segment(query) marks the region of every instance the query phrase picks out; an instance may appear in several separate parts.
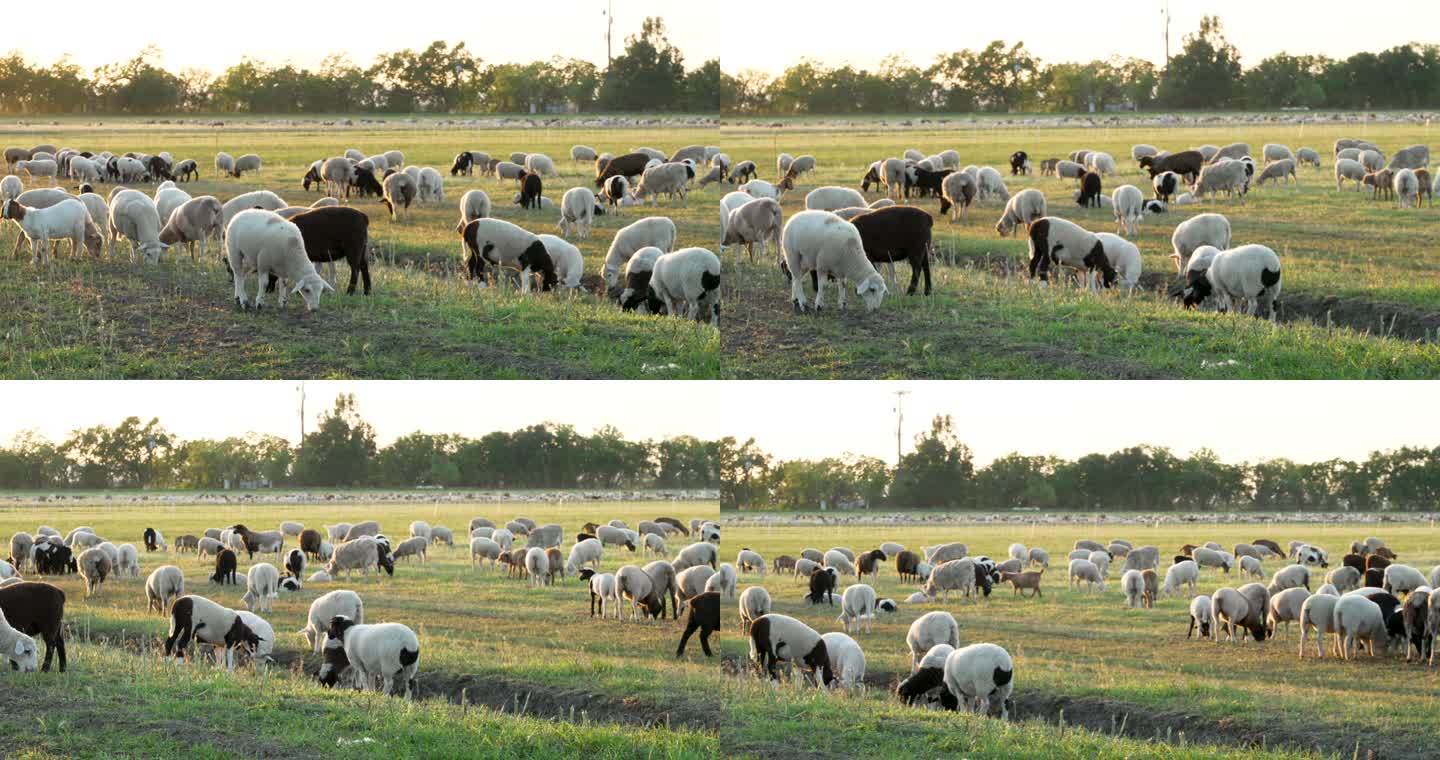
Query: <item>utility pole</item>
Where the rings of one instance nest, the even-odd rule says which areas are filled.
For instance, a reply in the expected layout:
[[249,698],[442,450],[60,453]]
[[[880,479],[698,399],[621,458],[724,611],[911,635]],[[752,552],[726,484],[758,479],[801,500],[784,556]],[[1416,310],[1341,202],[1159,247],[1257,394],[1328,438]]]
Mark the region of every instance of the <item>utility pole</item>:
[[1163,70],[1168,73],[1168,67],[1170,59],[1170,22],[1171,18],[1169,6],[1169,0],[1164,0],[1161,12],[1164,20],[1164,33],[1165,61]]
[[910,395],[909,391],[900,390],[893,393],[897,398],[895,409],[896,415],[896,464],[900,464],[902,452],[903,401],[904,397]]
[[306,397],[304,383],[303,381],[296,387],[299,394],[299,420],[300,434],[299,447],[303,447],[305,435],[305,403]]
[[611,45],[613,26],[613,0],[608,0],[607,9],[604,13],[606,17],[607,28],[605,36],[607,49],[607,70],[613,61],[612,47]]

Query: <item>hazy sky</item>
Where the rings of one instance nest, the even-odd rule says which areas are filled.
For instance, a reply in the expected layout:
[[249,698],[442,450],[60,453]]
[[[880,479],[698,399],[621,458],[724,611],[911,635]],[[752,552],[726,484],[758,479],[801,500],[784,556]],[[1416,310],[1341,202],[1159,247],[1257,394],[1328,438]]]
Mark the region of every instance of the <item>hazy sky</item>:
[[1228,462],[1283,457],[1305,462],[1337,457],[1364,458],[1371,450],[1440,443],[1440,404],[1434,403],[1435,383],[1281,382],[1192,381],[1160,382],[812,382],[791,381],[780,383],[745,383],[744,403],[734,403],[733,383],[726,383],[726,405],[721,429],[742,440],[753,436],[762,447],[782,459],[836,456],[849,452],[895,461],[895,390],[907,390],[903,441],[908,452],[915,435],[927,430],[934,414],[951,414],[959,438],[973,449],[979,464],[1011,452],[1072,458],[1094,452],[1108,453],[1140,442],[1166,446],[1181,454],[1207,446]]
[[[313,69],[328,53],[343,52],[355,63],[368,66],[377,54],[409,47],[419,49],[434,41],[465,42],[468,49],[488,63],[527,62],[559,55],[587,60],[602,66],[606,59],[604,13],[608,1],[614,4],[613,49],[618,56],[623,50],[625,37],[637,33],[645,16],[663,16],[670,40],[685,53],[688,69],[718,55],[719,41],[713,20],[718,12],[712,3],[677,0],[543,0],[536,2],[453,3],[440,0],[408,0],[402,3],[356,0],[343,3],[305,1],[254,5],[193,2],[189,0],[146,0],[134,8],[144,10],[136,23],[124,25],[124,32],[98,30],[84,34],[67,33],[10,35],[0,43],[0,50],[18,50],[28,58],[46,65],[66,54],[85,69],[128,58],[151,42],[164,50],[163,66],[175,70],[194,66],[219,72],[247,55],[276,65],[287,61]],[[76,18],[112,18],[117,7],[107,0],[82,0],[64,7]]]
[[[1114,55],[1164,61],[1163,0],[1130,0],[1087,3],[1070,0],[1033,0],[1023,3],[961,3],[930,0],[828,0],[818,12],[816,3],[736,0],[726,6],[727,28],[767,30],[758,44],[728,45],[720,58],[723,71],[733,73],[752,68],[775,74],[805,56],[831,66],[849,64],[858,68],[873,68],[886,56],[899,53],[923,68],[939,53],[980,48],[997,39],[1012,43],[1023,40],[1031,53],[1048,62],[1101,60]],[[1433,41],[1440,26],[1440,3],[1433,0],[1389,0],[1367,11],[1332,0],[1317,3],[1310,0],[1171,0],[1171,53],[1180,51],[1182,37],[1197,30],[1202,15],[1219,15],[1228,38],[1239,50],[1247,67],[1276,52],[1324,54],[1339,58],[1413,41]]]
[[[540,382],[336,381],[305,383],[307,427],[313,431],[317,415],[331,407],[337,392],[354,392],[361,416],[373,425],[382,444],[418,429],[434,433],[462,433],[476,436],[496,430],[508,431],[546,421],[571,424],[586,435],[602,425],[612,424],[632,440],[688,435],[712,439],[721,436],[718,409],[710,400],[724,383],[706,381],[634,383],[604,381]],[[119,423],[125,416],[158,417],[169,431],[183,438],[218,438],[254,432],[275,434],[294,441],[298,439],[298,383],[286,381],[137,382],[131,381],[78,382],[0,382],[0,442],[7,443],[17,431],[35,429],[57,442],[78,427]]]

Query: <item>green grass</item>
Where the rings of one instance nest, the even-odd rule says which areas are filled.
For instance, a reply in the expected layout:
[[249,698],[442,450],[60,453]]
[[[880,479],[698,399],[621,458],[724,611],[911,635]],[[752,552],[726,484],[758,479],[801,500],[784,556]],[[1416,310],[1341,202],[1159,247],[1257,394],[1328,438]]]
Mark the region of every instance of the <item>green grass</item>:
[[[452,158],[461,149],[485,150],[499,156],[522,149],[551,155],[564,177],[547,181],[545,195],[557,202],[568,187],[593,184],[593,166],[569,161],[570,145],[581,143],[618,153],[643,145],[669,150],[696,143],[714,144],[716,128],[621,129],[548,128],[463,131],[425,123],[330,128],[314,122],[296,126],[241,123],[220,129],[107,120],[100,126],[68,119],[59,128],[0,126],[0,142],[29,144],[42,138],[83,149],[171,153],[199,161],[203,179],[183,186],[192,195],[212,194],[223,200],[254,189],[272,189],[292,204],[307,205],[320,196],[300,189],[300,179],[310,162],[356,147],[370,154],[398,147],[411,164],[436,167],[446,177],[445,202],[415,207],[410,218],[394,223],[375,198],[353,203],[371,217],[371,238],[380,258],[372,267],[374,291],[369,298],[326,293],[319,313],[307,315],[296,298],[281,312],[270,301],[261,313],[236,311],[225,268],[217,252],[196,263],[182,252],[167,252],[157,267],[130,262],[125,246],[114,257],[96,260],[65,255],[40,270],[21,257],[0,268],[0,302],[8,316],[0,343],[0,377],[17,378],[655,378],[713,378],[721,376],[720,334],[708,325],[626,314],[596,295],[599,269],[615,230],[641,217],[638,209],[599,218],[591,238],[576,242],[586,259],[582,293],[521,295],[511,288],[476,290],[459,276],[460,242],[454,231],[458,201],[466,190],[480,187],[491,197],[495,215],[539,233],[554,233],[558,212],[524,211],[512,203],[514,182],[447,175]],[[663,206],[644,210],[675,219],[681,245],[713,246],[713,212],[721,192],[713,187],[695,192],[688,208]],[[212,158],[217,151],[261,154],[266,166],[259,176],[216,179]],[[9,252],[19,231],[9,224],[0,233],[0,251]],[[348,281],[348,266],[336,268],[342,285]],[[154,185],[135,186],[149,194]]]
[[[978,525],[959,515],[951,524],[876,526],[751,526],[738,514],[724,527],[726,547],[748,546],[771,560],[783,553],[798,557],[801,549],[846,546],[860,552],[894,540],[914,551],[948,541],[966,542],[972,554],[1004,558],[1011,542],[1046,548],[1052,556],[1041,599],[1019,599],[1004,585],[978,604],[953,597],[916,605],[904,602],[917,587],[899,582],[891,562],[868,584],[901,603],[897,614],[881,616],[871,630],[852,634],[866,652],[868,689],[853,694],[823,696],[793,684],[771,689],[747,675],[727,692],[725,737],[743,736],[742,746],[760,748],[777,737],[745,724],[753,715],[778,714],[804,725],[807,745],[819,756],[854,742],[878,752],[902,742],[927,757],[953,750],[953,742],[972,742],[952,751],[1001,756],[1004,741],[1035,741],[1012,726],[899,706],[888,692],[910,670],[905,638],[910,623],[929,609],[949,610],[959,622],[962,644],[990,641],[1005,647],[1016,660],[1015,693],[1026,728],[1045,736],[1064,709],[1067,722],[1099,723],[1102,733],[1113,734],[1109,720],[1125,720],[1134,738],[1153,739],[1155,730],[1170,741],[1138,748],[1122,742],[1075,749],[1075,756],[1258,756],[1255,750],[1179,747],[1181,730],[1189,743],[1264,744],[1288,756],[1299,751],[1350,757],[1359,741],[1361,757],[1372,747],[1385,757],[1427,757],[1437,738],[1435,672],[1394,658],[1316,662],[1312,648],[1304,663],[1297,661],[1297,631],[1272,641],[1236,646],[1185,640],[1190,594],[1160,600],[1152,611],[1128,609],[1118,588],[1118,562],[1104,594],[1066,591],[1066,557],[1075,540],[1123,538],[1160,547],[1162,558],[1172,556],[1182,544],[1214,540],[1226,546],[1259,538],[1308,540],[1328,548],[1336,562],[1352,540],[1378,534],[1407,562],[1427,573],[1440,559],[1429,524],[1147,524],[1125,523]],[[802,588],[790,577],[744,575],[739,586],[764,585],[775,601],[774,611],[797,617],[822,632],[839,631],[838,608],[804,606]],[[1207,594],[1222,585],[1238,585],[1242,579],[1205,570],[1198,591]],[[745,641],[725,640],[726,659],[742,662],[748,655]],[[1053,751],[1071,753],[1071,734]],[[1266,575],[1280,566],[1270,559]]]
[[[67,593],[71,673],[30,676],[13,691],[45,696],[30,707],[0,721],[0,737],[6,725],[35,727],[40,720],[88,726],[82,737],[92,738],[123,723],[139,726],[122,752],[170,754],[166,726],[172,721],[200,725],[220,746],[246,738],[247,716],[284,706],[287,713],[259,720],[265,740],[278,743],[288,755],[336,745],[337,738],[370,735],[380,744],[346,752],[456,756],[468,741],[477,755],[490,756],[506,745],[524,752],[533,742],[541,756],[706,757],[715,755],[715,692],[722,678],[715,661],[704,658],[696,641],[682,660],[673,657],[681,623],[669,620],[654,624],[591,620],[587,589],[574,577],[542,590],[468,565],[468,548],[433,548],[428,563],[401,560],[393,578],[316,583],[276,600],[266,618],[277,631],[277,667],[262,675],[245,670],[233,681],[215,674],[209,665],[173,666],[156,661],[169,621],[145,609],[143,578],[160,564],[174,563],[187,573],[187,591],[238,607],[240,591],[207,583],[214,562],[176,553],[141,555],[141,578],[110,579],[88,600],[76,576],[51,579]],[[391,537],[404,537],[412,519],[449,526],[462,536],[472,516],[486,516],[500,523],[522,514],[543,523],[559,522],[570,536],[585,522],[622,518],[630,524],[665,513],[684,520],[719,514],[714,503],[451,504],[207,505],[179,502],[172,505],[25,505],[0,509],[0,534],[34,530],[42,522],[63,530],[85,523],[117,543],[137,543],[145,526],[159,527],[169,539],[239,522],[268,527],[290,518],[312,527],[373,517]],[[298,634],[313,599],[335,588],[355,589],[365,601],[367,621],[402,621],[417,631],[422,643],[420,706],[316,688],[308,677],[319,665]],[[85,742],[48,736],[39,746],[60,755],[71,754]],[[122,701],[124,709],[97,726],[88,719],[96,705]],[[649,558],[607,551],[604,570]],[[473,704],[466,713],[458,704],[463,693]],[[670,542],[676,552],[686,540],[678,536]],[[257,555],[255,561],[274,561],[273,555]],[[241,574],[251,565],[241,556]],[[520,707],[529,718],[512,717]]]
[[[791,315],[787,283],[770,261],[741,265],[734,280],[743,284],[724,330],[726,372],[735,377],[1114,378],[1154,377],[1239,378],[1419,378],[1440,375],[1440,350],[1434,343],[1440,323],[1440,262],[1417,243],[1440,209],[1403,210],[1349,191],[1335,192],[1328,153],[1335,137],[1362,134],[1390,150],[1430,139],[1424,126],[1229,126],[1212,128],[940,128],[935,124],[881,127],[862,119],[846,125],[803,123],[778,131],[747,122],[722,126],[722,145],[736,160],[755,159],[770,180],[777,152],[814,154],[820,167],[782,201],[787,216],[804,209],[804,194],[821,184],[856,187],[870,162],[915,147],[927,153],[956,148],[963,163],[1000,167],[1012,192],[1031,186],[1046,192],[1050,211],[1097,231],[1115,230],[1110,211],[1081,209],[1071,201],[1072,184],[1048,176],[1009,177],[1008,155],[1025,148],[1033,163],[1083,147],[1112,153],[1122,173],[1105,181],[1106,193],[1127,182],[1149,193],[1149,181],[1129,157],[1132,143],[1146,142],[1177,149],[1203,143],[1249,142],[1256,153],[1267,142],[1316,147],[1325,157],[1326,169],[1301,169],[1301,186],[1256,188],[1243,205],[1223,200],[1173,208],[1170,214],[1148,217],[1135,241],[1142,251],[1145,290],[1132,298],[1033,288],[1021,276],[1028,258],[1025,238],[1000,239],[992,228],[1002,209],[996,201],[978,204],[956,225],[939,216],[936,201],[919,203],[936,217],[935,296],[928,298],[903,296],[910,269],[903,263],[879,313],[867,316],[853,297],[847,314]],[[1275,327],[1236,317],[1199,314],[1178,309],[1160,292],[1174,275],[1169,238],[1175,225],[1194,214],[1214,211],[1230,218],[1236,243],[1262,243],[1275,249],[1284,262],[1283,326]]]

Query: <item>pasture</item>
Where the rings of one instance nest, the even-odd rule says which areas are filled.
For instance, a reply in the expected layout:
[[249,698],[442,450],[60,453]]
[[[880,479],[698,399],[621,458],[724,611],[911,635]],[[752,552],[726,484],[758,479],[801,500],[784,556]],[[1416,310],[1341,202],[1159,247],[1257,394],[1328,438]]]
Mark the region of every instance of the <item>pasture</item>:
[[[1333,568],[1351,541],[1378,535],[1406,562],[1429,573],[1440,557],[1431,523],[1311,524],[1160,523],[1108,522],[976,524],[961,516],[928,524],[848,525],[786,522],[766,526],[726,513],[724,558],[732,562],[742,546],[760,552],[769,564],[782,553],[798,558],[803,548],[849,547],[858,554],[893,540],[913,551],[951,541],[967,543],[970,553],[1004,560],[1011,543],[1047,548],[1051,558],[1039,599],[1013,597],[1009,584],[997,584],[991,596],[976,602],[952,593],[948,601],[906,604],[916,584],[899,582],[893,560],[864,582],[900,604],[897,613],[880,615],[866,632],[851,634],[864,650],[867,667],[864,690],[825,693],[793,683],[772,686],[754,674],[744,637],[725,637],[726,745],[763,757],[783,743],[801,757],[886,754],[903,745],[914,756],[1042,754],[1053,757],[1357,757],[1416,758],[1433,756],[1440,683],[1435,671],[1394,656],[1343,661],[1314,659],[1313,636],[1305,661],[1297,660],[1298,629],[1272,640],[1239,644],[1186,640],[1190,594],[1161,598],[1152,609],[1129,609],[1119,588],[1120,560],[1112,566],[1104,593],[1066,590],[1067,555],[1076,540],[1123,538],[1160,547],[1162,571],[1182,544],[1214,540],[1227,547],[1260,538],[1309,541],[1329,550]],[[1015,660],[1013,722],[906,706],[891,691],[911,670],[905,635],[912,621],[929,610],[948,610],[959,622],[961,645],[988,641],[1005,647]],[[741,574],[738,589],[761,583],[774,599],[773,611],[798,618],[822,633],[841,630],[839,593],[856,578],[841,576],[834,607],[804,605],[805,588],[792,577],[768,571],[765,577]],[[1238,569],[1229,576],[1204,568],[1198,592],[1242,584]],[[729,630],[736,631],[734,600],[725,600]],[[1267,577],[1281,566],[1274,558],[1264,561]]]
[[[33,757],[142,756],[394,757],[398,756],[707,758],[716,756],[718,663],[702,654],[697,637],[678,661],[674,651],[684,624],[669,619],[649,624],[590,619],[587,588],[573,575],[551,587],[533,588],[498,571],[472,569],[462,538],[472,517],[487,516],[501,525],[517,515],[565,526],[565,552],[584,522],[620,518],[631,524],[660,515],[713,518],[719,508],[707,502],[450,503],[366,504],[198,503],[179,498],[167,504],[78,506],[33,503],[0,511],[0,532],[9,535],[45,524],[64,530],[87,524],[116,543],[131,542],[141,549],[141,577],[108,579],[89,600],[77,575],[43,577],[66,592],[68,673],[5,674],[0,696],[0,755]],[[206,662],[178,663],[160,657],[169,619],[146,610],[144,578],[160,564],[177,564],[186,574],[186,591],[240,609],[243,588],[208,584],[214,560],[174,552],[175,537],[241,522],[271,530],[282,520],[297,520],[308,526],[373,518],[398,542],[414,519],[455,529],[456,547],[433,546],[427,563],[399,560],[393,577],[314,583],[280,597],[263,617],[276,629],[275,666],[263,673],[244,665],[231,674]],[[367,622],[398,621],[415,629],[421,644],[418,702],[321,686],[312,679],[320,663],[298,634],[313,599],[341,587],[361,594]],[[140,536],[146,526],[160,528],[172,548],[167,553],[146,554]],[[606,550],[603,570],[649,558]],[[686,543],[679,535],[671,540],[672,555]],[[256,554],[255,560],[278,564],[273,555]],[[251,564],[241,552],[241,576]]]
[[[370,297],[343,295],[349,266],[338,263],[339,292],[325,294],[318,312],[308,315],[295,297],[282,312],[271,300],[260,313],[239,311],[220,251],[199,262],[172,248],[156,267],[130,262],[126,245],[112,259],[62,255],[38,270],[25,254],[10,258],[19,229],[8,222],[0,232],[0,308],[8,315],[0,350],[0,378],[48,378],[539,378],[716,378],[721,372],[719,335],[712,326],[626,313],[596,294],[601,263],[616,230],[646,215],[668,215],[677,223],[680,245],[713,247],[715,206],[721,193],[714,186],[695,192],[688,207],[652,206],[597,218],[592,237],[575,242],[586,259],[581,291],[573,297],[560,292],[521,295],[512,287],[480,289],[462,278],[462,243],[455,229],[460,198],[468,189],[481,188],[491,197],[494,215],[537,233],[557,234],[558,205],[565,190],[581,184],[593,188],[593,164],[570,161],[570,146],[581,143],[618,154],[646,145],[670,152],[688,144],[714,144],[715,128],[554,128],[460,129],[432,121],[346,126],[241,120],[214,127],[106,119],[102,125],[73,118],[52,126],[0,124],[0,143],[28,146],[44,141],[91,151],[170,153],[199,161],[201,180],[180,186],[193,196],[212,194],[222,201],[255,189],[270,189],[293,205],[309,205],[324,194],[302,191],[301,180],[311,162],[357,148],[369,155],[398,148],[409,164],[435,167],[445,177],[445,201],[412,207],[410,217],[394,223],[376,197],[351,201],[369,216],[374,288]],[[483,150],[502,157],[518,150],[552,156],[563,178],[546,180],[544,195],[557,204],[555,211],[524,210],[514,203],[515,182],[480,176],[449,176],[452,160],[460,150]],[[260,174],[217,178],[213,160],[218,151],[259,154],[265,164]],[[153,195],[155,184],[134,184],[134,188]],[[95,191],[108,196],[112,185],[98,185]],[[60,183],[74,193],[77,183]]]
[[[1393,201],[1371,201],[1368,192],[1335,191],[1331,144],[1342,135],[1373,140],[1389,154],[1408,144],[1434,142],[1430,128],[1424,124],[1265,126],[1230,125],[1217,118],[1214,127],[1031,128],[989,125],[979,128],[906,120],[901,123],[727,120],[719,144],[736,160],[755,160],[765,180],[777,181],[776,154],[815,155],[818,165],[781,202],[786,219],[805,208],[805,194],[821,185],[856,188],[871,163],[915,147],[927,155],[954,148],[963,165],[993,166],[1000,171],[1011,193],[1033,186],[1046,194],[1048,211],[1098,233],[1116,231],[1111,209],[1081,209],[1072,198],[1076,182],[1039,174],[1040,161],[1084,148],[1113,154],[1120,174],[1104,178],[1104,194],[1131,183],[1152,198],[1149,177],[1129,156],[1132,144],[1147,143],[1175,151],[1206,143],[1248,142],[1257,154],[1266,142],[1319,150],[1324,168],[1301,168],[1296,185],[1253,187],[1244,204],[1224,199],[1171,207],[1169,213],[1147,216],[1135,241],[1143,256],[1141,288],[1133,298],[1110,291],[1096,297],[1072,287],[1037,288],[1025,278],[1029,243],[1023,235],[999,238],[994,227],[1004,203],[980,201],[955,225],[939,214],[937,198],[912,201],[934,215],[934,296],[904,296],[910,266],[902,263],[878,313],[866,314],[852,291],[849,311],[821,313],[792,314],[788,283],[772,259],[739,264],[723,336],[727,373],[740,378],[1338,378],[1361,379],[1434,377],[1440,369],[1440,263],[1423,242],[1440,219],[1440,207],[1400,210]],[[1170,237],[1178,222],[1200,212],[1222,212],[1232,223],[1234,244],[1259,243],[1275,249],[1283,265],[1280,327],[1223,314],[1186,312],[1164,294],[1175,277]],[[1008,158],[1015,150],[1026,150],[1036,170],[1030,176],[1011,177]],[[872,188],[867,201],[885,195]]]

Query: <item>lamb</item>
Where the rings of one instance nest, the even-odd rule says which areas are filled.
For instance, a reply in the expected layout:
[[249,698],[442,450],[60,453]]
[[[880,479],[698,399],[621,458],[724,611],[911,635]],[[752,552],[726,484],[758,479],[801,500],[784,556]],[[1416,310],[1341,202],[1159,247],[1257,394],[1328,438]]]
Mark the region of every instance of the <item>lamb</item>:
[[[252,153],[242,155],[234,159],[233,166],[228,172],[235,178],[240,178],[245,171],[254,172],[258,174],[261,170],[262,164],[261,158],[257,155]],[[219,161],[217,155],[217,169]]]
[[1356,594],[1348,594],[1339,598],[1334,607],[1334,628],[1340,643],[1340,656],[1344,659],[1353,659],[1358,653],[1360,640],[1366,641],[1372,658],[1375,654],[1375,647],[1377,642],[1383,646],[1388,644],[1387,626],[1381,609],[1376,602],[1365,596]]
[[1410,566],[1401,564],[1392,564],[1384,568],[1383,585],[1384,590],[1395,595],[1405,595],[1427,585],[1427,580],[1420,571]]
[[268,563],[261,562],[252,565],[247,574],[247,590],[241,600],[249,611],[269,612],[270,608],[270,600],[278,597],[278,590],[280,578],[280,573],[274,566]]
[[863,195],[855,189],[835,186],[827,186],[817,188],[806,195],[805,203],[808,210],[832,211],[842,208],[856,206],[865,206],[866,202]]
[[814,309],[818,311],[823,305],[821,282],[832,277],[837,281],[839,305],[843,310],[845,303],[845,285],[847,281],[856,283],[856,292],[863,299],[867,312],[877,309],[886,292],[884,280],[866,258],[860,233],[853,225],[828,212],[808,210],[794,214],[785,225],[782,236],[782,243],[792,287],[792,303],[797,312],[804,311],[803,275],[814,272],[815,291]]
[[744,193],[734,192],[722,198],[721,252],[725,245],[744,245],[749,253],[751,262],[754,263],[754,244],[759,242],[762,257],[765,253],[766,240],[773,240],[779,248],[782,225],[782,214],[779,202],[769,198],[752,198]]
[[663,303],[669,315],[717,325],[719,313],[720,262],[718,257],[707,249],[691,247],[659,256],[653,264],[649,287],[650,297]]
[[615,288],[618,283],[621,268],[642,248],[653,246],[663,251],[673,250],[677,235],[675,223],[667,217],[647,217],[623,228],[617,232],[607,253],[603,271],[603,277],[607,288]]
[[5,200],[0,208],[0,218],[14,220],[31,244],[32,261],[37,264],[43,263],[52,243],[62,240],[70,240],[72,253],[77,255],[83,250],[89,251],[92,256],[100,253],[101,239],[99,231],[91,220],[85,204],[76,199],[68,197],[55,204],[42,208],[25,206],[20,199]]
[[1211,621],[1213,617],[1211,596],[1199,595],[1193,598],[1189,607],[1190,621],[1186,638],[1189,639],[1198,630],[1201,639],[1211,636]]
[[1076,559],[1069,562],[1068,586],[1073,589],[1077,589],[1080,581],[1086,582],[1088,591],[1098,591],[1103,593],[1105,588],[1105,577],[1092,561],[1081,559]]
[[779,681],[778,666],[780,662],[798,662],[810,681],[819,681],[818,685],[829,687],[835,679],[825,641],[816,631],[797,619],[776,613],[769,613],[759,617],[750,625],[751,656],[757,665],[765,669],[772,679]]
[[323,685],[332,687],[348,673],[357,687],[376,689],[375,679],[379,677],[378,691],[387,695],[394,690],[396,678],[400,679],[403,692],[410,699],[418,699],[418,682],[416,678],[420,653],[418,638],[410,627],[397,623],[361,624],[343,615],[337,615],[329,621],[324,650],[324,660],[317,678]]
[[532,273],[541,274],[543,291],[550,291],[558,282],[555,267],[543,242],[532,233],[503,219],[483,218],[470,221],[461,232],[467,251],[464,263],[468,278],[484,281],[486,262],[496,264],[497,271],[508,265],[521,269],[521,292],[529,292]]
[[739,619],[742,632],[748,632],[751,623],[760,617],[769,613],[772,607],[772,601],[769,593],[763,586],[750,586],[739,595]]
[[1177,273],[1184,274],[1187,270],[1191,257],[1198,248],[1208,245],[1220,250],[1229,249],[1231,242],[1231,226],[1227,218],[1220,214],[1207,213],[1194,216],[1179,224],[1172,235],[1173,252],[1171,258],[1175,260]]
[[702,649],[707,657],[713,656],[709,643],[709,636],[720,629],[719,592],[705,591],[689,601],[689,613],[685,630],[677,647],[676,658],[682,657],[690,636],[698,630],[700,634]]
[[1098,269],[1105,287],[1112,286],[1116,279],[1116,273],[1106,257],[1103,245],[1097,237],[1072,222],[1057,217],[1047,216],[1033,222],[1029,231],[1030,262],[1029,273],[1033,280],[1038,274],[1040,281],[1048,284],[1050,267],[1061,264],[1085,271],[1093,289],[1097,289],[1094,272]]
[[758,168],[754,161],[746,160],[734,164],[730,169],[727,176],[725,177],[725,181],[731,184],[741,184],[755,179],[758,175]]
[[222,205],[222,230],[227,230],[231,221],[241,212],[258,208],[273,211],[285,208],[289,205],[279,196],[269,190],[258,190],[236,196]]
[[233,671],[235,650],[240,647],[259,648],[259,638],[240,618],[237,613],[203,597],[188,595],[177,599],[171,607],[169,632],[164,645],[164,654],[168,657],[173,653],[177,659],[187,656],[192,639],[198,643],[209,645],[218,652],[224,650],[227,669]]

